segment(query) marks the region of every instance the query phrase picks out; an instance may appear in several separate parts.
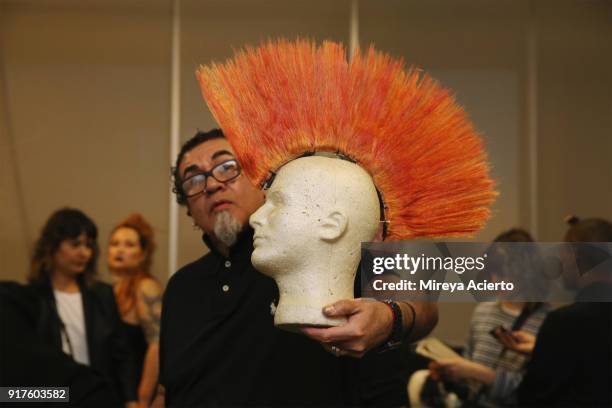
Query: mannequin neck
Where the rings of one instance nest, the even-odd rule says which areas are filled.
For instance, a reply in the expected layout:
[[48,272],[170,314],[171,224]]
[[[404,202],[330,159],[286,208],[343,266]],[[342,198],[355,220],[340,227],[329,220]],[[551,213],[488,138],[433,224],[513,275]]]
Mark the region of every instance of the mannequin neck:
[[280,298],[275,315],[275,326],[298,326],[302,325],[329,326],[336,326],[344,324],[347,319],[341,318],[329,318],[323,315],[323,307],[342,299],[352,299],[354,295],[354,280],[359,259],[347,259],[342,263],[334,263],[332,257],[328,257],[326,262],[311,263],[298,270],[285,271],[280,275],[274,276],[279,289]]

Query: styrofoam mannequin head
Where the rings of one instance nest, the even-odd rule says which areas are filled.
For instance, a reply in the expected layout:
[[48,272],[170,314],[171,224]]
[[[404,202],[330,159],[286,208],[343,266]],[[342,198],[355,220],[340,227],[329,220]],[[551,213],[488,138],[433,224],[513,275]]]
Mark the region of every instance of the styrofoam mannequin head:
[[354,277],[360,258],[361,242],[372,240],[377,232],[379,221],[379,202],[375,187],[369,174],[356,164],[336,158],[317,156],[310,156],[293,160],[282,167],[278,172],[266,195],[266,202],[250,218],[250,222],[255,231],[252,263],[261,272],[274,278],[281,294],[275,316],[275,324],[289,328],[294,325],[336,325],[344,323],[342,319],[328,319],[322,313],[323,306],[341,299],[353,298]]

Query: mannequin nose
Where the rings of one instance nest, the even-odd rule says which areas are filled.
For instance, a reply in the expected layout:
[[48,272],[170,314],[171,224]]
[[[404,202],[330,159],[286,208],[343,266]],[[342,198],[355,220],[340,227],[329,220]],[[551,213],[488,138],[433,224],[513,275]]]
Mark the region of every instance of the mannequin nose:
[[264,211],[265,204],[262,206],[250,216],[249,221],[249,223],[253,229],[255,229],[262,226],[263,213]]

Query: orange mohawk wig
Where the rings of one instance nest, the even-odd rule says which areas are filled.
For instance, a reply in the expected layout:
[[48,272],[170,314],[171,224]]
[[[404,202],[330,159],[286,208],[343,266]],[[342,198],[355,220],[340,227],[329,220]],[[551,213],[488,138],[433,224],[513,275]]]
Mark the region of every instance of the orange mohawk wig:
[[490,215],[489,207],[495,196],[482,143],[463,110],[449,93],[428,76],[412,68],[405,71],[402,60],[396,60],[371,48],[364,54],[358,53],[348,62],[343,45],[325,41],[320,47],[305,39],[294,42],[279,40],[238,52],[233,59],[221,65],[201,66],[196,73],[206,102],[234,148],[245,173],[255,184],[262,185],[269,176],[284,164],[309,152],[325,151],[339,153],[355,161],[369,173],[383,199],[389,239],[409,239],[419,237],[465,236],[479,230]]

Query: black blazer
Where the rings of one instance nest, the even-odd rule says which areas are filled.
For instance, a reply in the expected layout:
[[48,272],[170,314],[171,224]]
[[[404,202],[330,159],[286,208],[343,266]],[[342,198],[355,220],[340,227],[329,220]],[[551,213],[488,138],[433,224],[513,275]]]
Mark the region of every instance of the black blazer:
[[577,302],[560,308],[548,314],[539,330],[535,347],[525,375],[518,389],[519,405],[527,407],[560,406],[575,407],[581,406],[608,407],[612,406],[612,322],[612,303],[590,302],[589,300],[607,298],[612,291],[612,284],[595,284],[580,291],[577,297]]
[[[36,327],[38,320],[38,302],[29,289],[15,282],[0,282],[0,386],[5,387],[62,387],[69,386],[69,402],[46,403],[44,407],[95,407],[106,408],[123,406],[105,378],[89,367],[79,364],[56,347],[45,343],[37,336]],[[14,407],[21,408],[41,405],[34,403],[15,403]]]
[[[112,287],[105,283],[95,281],[88,285],[80,278],[79,283],[83,303],[86,334],[90,363],[90,367],[104,376],[118,395],[125,401],[137,401],[137,380],[134,375],[136,371],[127,340],[127,336],[123,327],[116,303]],[[62,323],[58,314],[54,294],[49,281],[41,284],[35,284],[30,287],[38,300],[39,318],[37,325],[37,333],[43,341],[60,349],[62,348],[61,335],[61,329]]]

